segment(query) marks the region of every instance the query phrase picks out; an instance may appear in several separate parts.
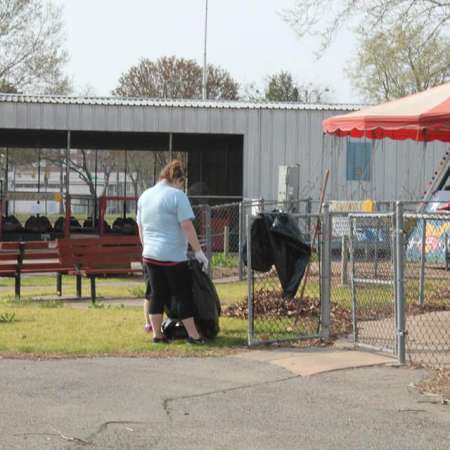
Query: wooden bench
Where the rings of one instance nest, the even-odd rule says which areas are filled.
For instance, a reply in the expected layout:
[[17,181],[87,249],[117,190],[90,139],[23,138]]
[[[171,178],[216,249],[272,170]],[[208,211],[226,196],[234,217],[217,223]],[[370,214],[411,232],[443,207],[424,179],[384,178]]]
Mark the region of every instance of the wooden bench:
[[0,242],[0,277],[11,277],[15,278],[15,297],[19,299],[21,294],[21,278],[22,274],[50,273],[56,273],[59,275],[57,279],[57,293],[61,296],[61,275],[69,273],[74,268],[70,261],[66,261],[62,258],[55,241],[29,241],[27,242]]
[[[70,262],[72,268],[69,272],[77,277],[77,296],[81,298],[81,279],[83,276],[90,279],[91,291],[91,299],[95,304],[96,298],[96,277],[100,276],[129,274],[138,273],[143,273],[142,262],[142,247],[138,236],[102,236],[95,238],[84,238],[62,239],[58,240],[58,244],[59,252],[63,261]],[[139,263],[139,267],[133,267],[133,264]]]

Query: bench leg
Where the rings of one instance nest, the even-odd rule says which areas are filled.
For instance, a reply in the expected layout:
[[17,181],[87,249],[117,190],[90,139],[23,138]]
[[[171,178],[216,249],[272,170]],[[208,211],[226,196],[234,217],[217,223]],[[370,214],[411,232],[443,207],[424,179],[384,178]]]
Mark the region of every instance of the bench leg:
[[15,296],[16,300],[19,300],[21,295],[21,276],[20,272],[15,274]]
[[94,305],[96,301],[96,282],[95,277],[94,275],[90,275],[90,279],[91,295],[91,300]]
[[56,288],[57,294],[58,296],[62,296],[62,275],[61,273],[57,273],[56,284]]
[[81,275],[76,275],[76,294],[78,298],[81,298],[82,294],[82,279]]

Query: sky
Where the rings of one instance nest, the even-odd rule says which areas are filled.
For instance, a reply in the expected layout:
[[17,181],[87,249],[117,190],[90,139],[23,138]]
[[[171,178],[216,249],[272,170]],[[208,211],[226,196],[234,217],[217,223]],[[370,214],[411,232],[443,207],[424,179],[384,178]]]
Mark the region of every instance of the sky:
[[[53,0],[58,4],[63,5],[67,44],[70,59],[68,70],[78,92],[89,91],[96,95],[107,96],[117,86],[120,75],[145,57],[154,60],[162,56],[175,55],[179,57],[192,58],[202,65],[204,34],[205,0]],[[319,37],[310,37],[300,40],[289,26],[281,18],[280,13],[294,4],[294,0],[209,0],[208,29],[208,62],[226,68],[235,79],[243,85],[254,82],[261,88],[267,75],[284,70],[291,72],[296,80],[305,84],[311,83],[331,89],[330,101],[341,103],[355,103],[361,100],[343,73],[354,48],[351,32],[342,31],[332,45],[319,60],[316,56],[320,42]]]

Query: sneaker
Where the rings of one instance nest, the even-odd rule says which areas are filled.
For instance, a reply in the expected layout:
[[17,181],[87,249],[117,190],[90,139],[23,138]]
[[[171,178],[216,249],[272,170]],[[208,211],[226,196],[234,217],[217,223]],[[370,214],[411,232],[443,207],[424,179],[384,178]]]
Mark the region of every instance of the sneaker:
[[197,339],[191,338],[193,337],[188,337],[187,339],[187,343],[193,345],[203,345],[207,344],[207,341],[201,337]]
[[159,343],[169,343],[169,341],[167,337],[163,336],[164,337],[153,337],[152,342],[156,344]]

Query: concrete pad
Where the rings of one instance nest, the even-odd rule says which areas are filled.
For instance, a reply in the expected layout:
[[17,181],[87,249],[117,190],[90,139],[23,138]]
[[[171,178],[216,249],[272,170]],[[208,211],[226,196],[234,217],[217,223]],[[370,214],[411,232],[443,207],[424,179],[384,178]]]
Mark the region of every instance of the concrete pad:
[[395,362],[394,358],[369,352],[341,350],[330,350],[302,351],[291,349],[291,351],[281,350],[256,350],[240,354],[235,356],[254,361],[259,361],[269,363],[284,368],[297,375],[304,376],[308,376],[331,371],[354,368],[387,364],[391,364]]

